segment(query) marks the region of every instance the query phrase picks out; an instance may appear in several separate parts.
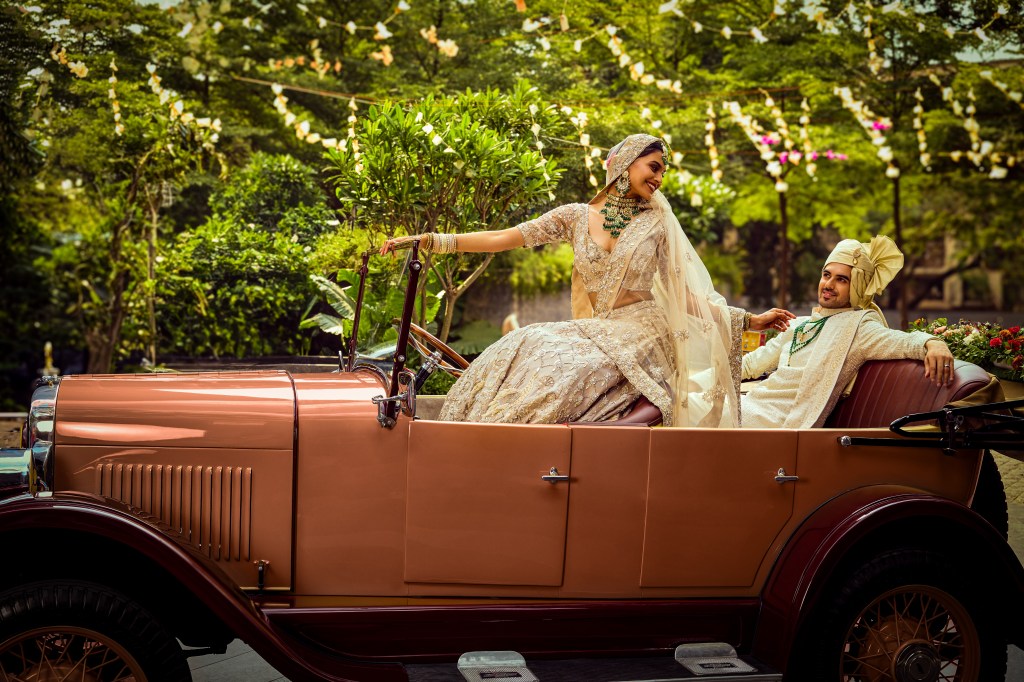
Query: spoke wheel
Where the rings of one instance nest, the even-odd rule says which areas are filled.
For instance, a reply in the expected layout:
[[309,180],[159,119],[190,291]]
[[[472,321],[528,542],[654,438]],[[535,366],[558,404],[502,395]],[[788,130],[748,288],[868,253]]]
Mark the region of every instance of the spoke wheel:
[[0,679],[22,682],[143,682],[147,679],[138,663],[124,647],[95,631],[77,627],[55,627],[38,629],[23,633],[8,641],[0,644]]
[[966,610],[955,598],[943,591],[928,585],[912,585],[888,591],[870,604],[859,614],[847,632],[842,654],[840,679],[845,681],[882,682],[933,682],[978,680],[980,672],[981,645],[978,631]]
[[786,680],[816,682],[987,682],[1005,679],[1008,643],[989,588],[969,563],[930,549],[896,548],[852,562],[847,569],[834,574],[804,624],[788,661]]
[[188,682],[191,676],[186,660],[176,639],[153,614],[129,596],[105,585],[75,580],[51,580],[28,584],[0,593],[0,682]]

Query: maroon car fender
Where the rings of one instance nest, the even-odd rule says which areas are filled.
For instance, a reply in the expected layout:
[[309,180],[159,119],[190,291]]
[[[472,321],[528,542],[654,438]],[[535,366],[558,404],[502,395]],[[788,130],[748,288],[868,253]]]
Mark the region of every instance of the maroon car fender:
[[[965,556],[984,569],[984,581],[999,591],[1003,612],[1018,613],[1024,604],[1024,569],[1008,544],[987,521],[961,504],[901,486],[872,486],[851,491],[824,504],[801,525],[781,552],[762,593],[762,610],[754,640],[753,655],[784,671],[802,625],[813,611],[830,579],[878,550],[912,545],[917,535],[939,534],[955,554]],[[1007,619],[1008,635],[1012,642],[1020,643],[1024,638],[1019,619]]]
[[[32,496],[24,495],[0,501],[0,547],[4,547],[5,564],[0,590],[12,588],[10,577],[18,573],[18,566],[30,564],[28,555],[49,537],[68,532],[129,548],[133,555],[161,567],[177,582],[207,606],[228,629],[248,644],[280,672],[293,680],[355,680],[377,682],[406,681],[407,677],[401,666],[348,660],[321,653],[275,629],[244,592],[234,585],[213,561],[161,527],[158,520],[135,511],[120,502],[89,494],[68,492]],[[96,557],[64,557],[62,577],[74,579],[74,562],[89,562]]]

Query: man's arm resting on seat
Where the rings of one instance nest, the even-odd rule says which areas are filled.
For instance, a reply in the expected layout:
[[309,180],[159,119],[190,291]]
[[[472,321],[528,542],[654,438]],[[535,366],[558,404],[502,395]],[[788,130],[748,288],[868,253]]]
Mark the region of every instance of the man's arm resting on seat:
[[923,360],[925,375],[938,386],[951,381],[953,376],[953,356],[943,341],[925,332],[916,331],[908,332],[888,328],[878,320],[876,315],[869,314],[865,317],[854,343],[863,346],[865,360],[908,359]]

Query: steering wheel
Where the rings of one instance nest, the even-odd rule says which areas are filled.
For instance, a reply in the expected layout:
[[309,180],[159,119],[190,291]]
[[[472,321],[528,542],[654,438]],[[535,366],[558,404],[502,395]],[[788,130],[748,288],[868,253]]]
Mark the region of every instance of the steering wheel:
[[439,368],[456,378],[460,378],[465,369],[469,367],[469,362],[457,352],[422,327],[410,322],[410,333],[409,340],[425,361],[436,353],[440,353]]

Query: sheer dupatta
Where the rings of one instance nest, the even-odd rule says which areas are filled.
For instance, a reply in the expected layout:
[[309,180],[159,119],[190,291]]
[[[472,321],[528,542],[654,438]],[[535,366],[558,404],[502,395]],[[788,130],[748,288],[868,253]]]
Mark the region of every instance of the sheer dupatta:
[[[738,403],[729,361],[731,345],[731,316],[724,298],[714,290],[709,273],[684,233],[668,202],[659,190],[651,199],[651,210],[655,211],[655,229],[665,230],[665,244],[653,290],[655,300],[665,313],[672,336],[675,353],[675,373],[670,382],[673,399],[673,424],[677,426],[706,427],[737,427]],[[595,313],[581,277],[574,266],[572,280],[572,307],[574,319],[593,317]],[[602,282],[601,299],[610,303],[616,300],[628,265],[627,261],[614,275],[615,281]]]

